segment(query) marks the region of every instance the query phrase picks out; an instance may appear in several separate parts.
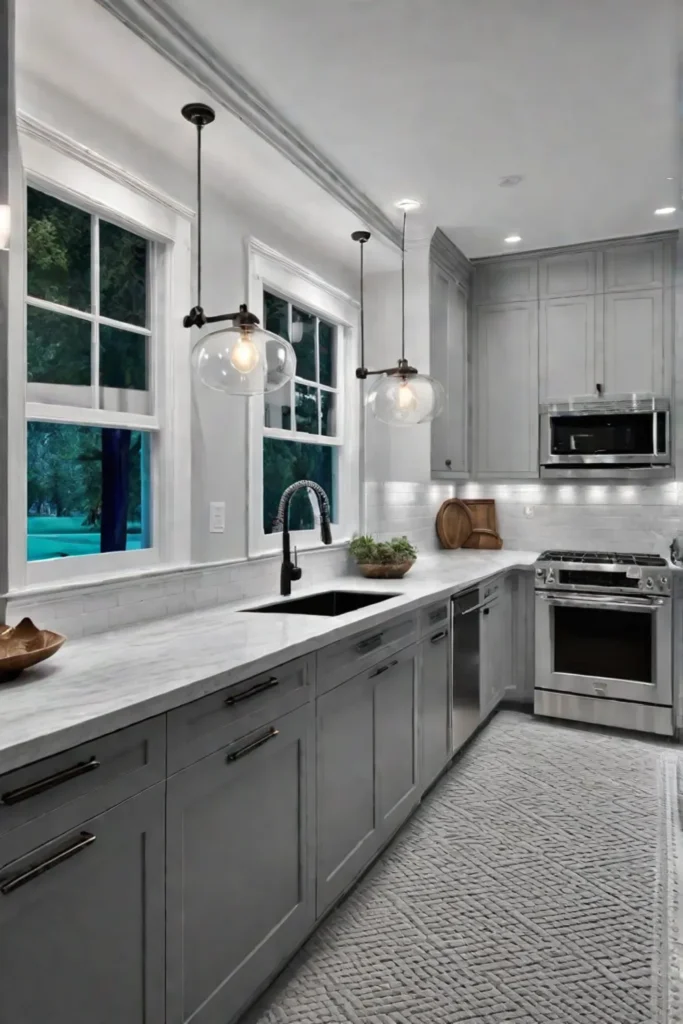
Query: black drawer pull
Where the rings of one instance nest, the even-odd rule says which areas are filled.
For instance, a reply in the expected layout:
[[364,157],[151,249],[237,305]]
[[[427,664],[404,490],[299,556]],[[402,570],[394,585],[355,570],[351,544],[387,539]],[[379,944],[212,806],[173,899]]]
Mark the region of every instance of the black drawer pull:
[[363,640],[356,645],[356,650],[360,653],[366,653],[379,647],[382,643],[383,634],[381,633]]
[[390,663],[379,667],[370,674],[370,678],[373,678],[382,674],[398,664],[398,660],[395,660]]
[[234,696],[227,697],[224,702],[226,706],[232,706],[240,702],[251,698],[265,691],[278,685],[279,681],[278,677],[271,677],[267,680],[257,684],[249,689]]
[[226,761],[230,763],[238,760],[260,747],[272,739],[279,735],[279,729],[271,728],[267,733],[236,751],[227,755]]
[[444,630],[439,632],[432,636],[430,642],[434,644],[438,643],[438,642],[447,637],[447,631]]
[[1,895],[7,895],[41,875],[64,862],[96,841],[96,837],[93,833],[81,832],[78,840],[45,860],[41,863],[29,868],[0,885],[0,891]]
[[93,757],[88,761],[79,763],[41,780],[7,792],[0,798],[2,803],[6,805],[13,805],[40,794],[63,783],[95,770],[100,767],[100,762]]

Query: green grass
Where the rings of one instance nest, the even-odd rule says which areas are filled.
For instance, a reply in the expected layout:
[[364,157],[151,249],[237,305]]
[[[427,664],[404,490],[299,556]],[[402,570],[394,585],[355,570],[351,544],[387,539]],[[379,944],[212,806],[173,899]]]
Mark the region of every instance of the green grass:
[[[29,516],[27,520],[27,561],[41,560],[68,556],[100,554],[100,533],[98,527],[88,527],[83,525],[83,517]],[[127,550],[135,550],[141,547],[140,523],[130,523],[128,527]]]

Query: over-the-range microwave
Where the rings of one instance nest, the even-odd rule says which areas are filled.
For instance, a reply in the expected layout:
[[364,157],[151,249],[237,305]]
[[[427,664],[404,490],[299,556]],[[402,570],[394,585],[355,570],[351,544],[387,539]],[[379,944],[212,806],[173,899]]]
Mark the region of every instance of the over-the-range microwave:
[[670,403],[668,398],[650,395],[632,394],[581,397],[542,405],[540,411],[540,476],[546,478],[571,478],[594,479],[663,477],[671,474],[671,444]]

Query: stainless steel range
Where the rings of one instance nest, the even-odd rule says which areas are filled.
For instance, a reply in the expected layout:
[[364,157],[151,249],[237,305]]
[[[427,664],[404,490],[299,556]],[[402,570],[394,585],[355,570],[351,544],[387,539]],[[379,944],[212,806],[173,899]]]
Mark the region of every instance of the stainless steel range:
[[545,551],[536,562],[535,577],[536,592],[535,631],[536,664],[534,708],[537,714],[667,735],[673,735],[671,566],[658,555],[570,551]]

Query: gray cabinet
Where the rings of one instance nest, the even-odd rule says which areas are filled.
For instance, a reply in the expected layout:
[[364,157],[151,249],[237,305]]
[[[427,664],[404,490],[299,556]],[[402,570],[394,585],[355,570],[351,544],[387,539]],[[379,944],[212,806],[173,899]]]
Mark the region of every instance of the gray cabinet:
[[394,831],[408,815],[419,798],[417,779],[417,647],[413,645],[390,659],[323,694],[316,702],[317,742],[317,913],[321,914],[344,893]]
[[666,293],[659,287],[644,290],[616,292],[605,295],[604,362],[604,378],[605,390],[610,393],[653,392],[657,394],[669,393],[670,387],[670,342],[665,342],[664,321],[664,298]]
[[596,291],[596,271],[597,253],[593,250],[561,252],[539,259],[539,294],[541,298],[564,297],[586,295],[594,295]]
[[670,260],[670,252],[662,239],[638,242],[630,241],[615,245],[605,250],[603,256],[603,269],[604,291],[631,291],[654,287],[664,287],[667,283],[665,269],[665,253]]
[[468,294],[465,287],[437,266],[432,264],[430,275],[430,374],[443,384],[445,395],[445,409],[432,423],[431,454],[431,467],[433,475],[444,478],[463,478],[468,472],[468,344]]
[[509,257],[500,261],[478,264],[475,276],[475,302],[484,304],[537,299],[538,293],[538,259],[532,258]]
[[102,1024],[165,1024],[164,989],[164,785],[158,785],[81,824],[77,828],[30,849],[25,848],[26,836],[45,827],[40,819],[0,840],[0,969],[1,978],[0,1013],[1,1024],[82,1024],[88,1020]]
[[596,301],[593,295],[581,295],[573,297],[545,298],[540,301],[539,335],[539,400],[544,401],[594,393],[596,382],[604,380],[603,375],[596,376],[595,315]]
[[450,633],[447,623],[423,639],[421,646],[421,681],[420,714],[421,788],[425,788],[430,785],[449,761],[451,748],[450,735],[451,700],[449,643]]
[[176,774],[167,783],[167,1023],[176,1024],[192,1019],[195,1024],[227,1024],[294,951],[314,924],[314,866],[311,856],[314,833],[312,780],[313,766],[313,705],[308,703]]
[[475,346],[476,370],[476,468],[479,478],[507,476],[532,478],[538,476],[538,306],[536,302],[512,302],[478,307]]

